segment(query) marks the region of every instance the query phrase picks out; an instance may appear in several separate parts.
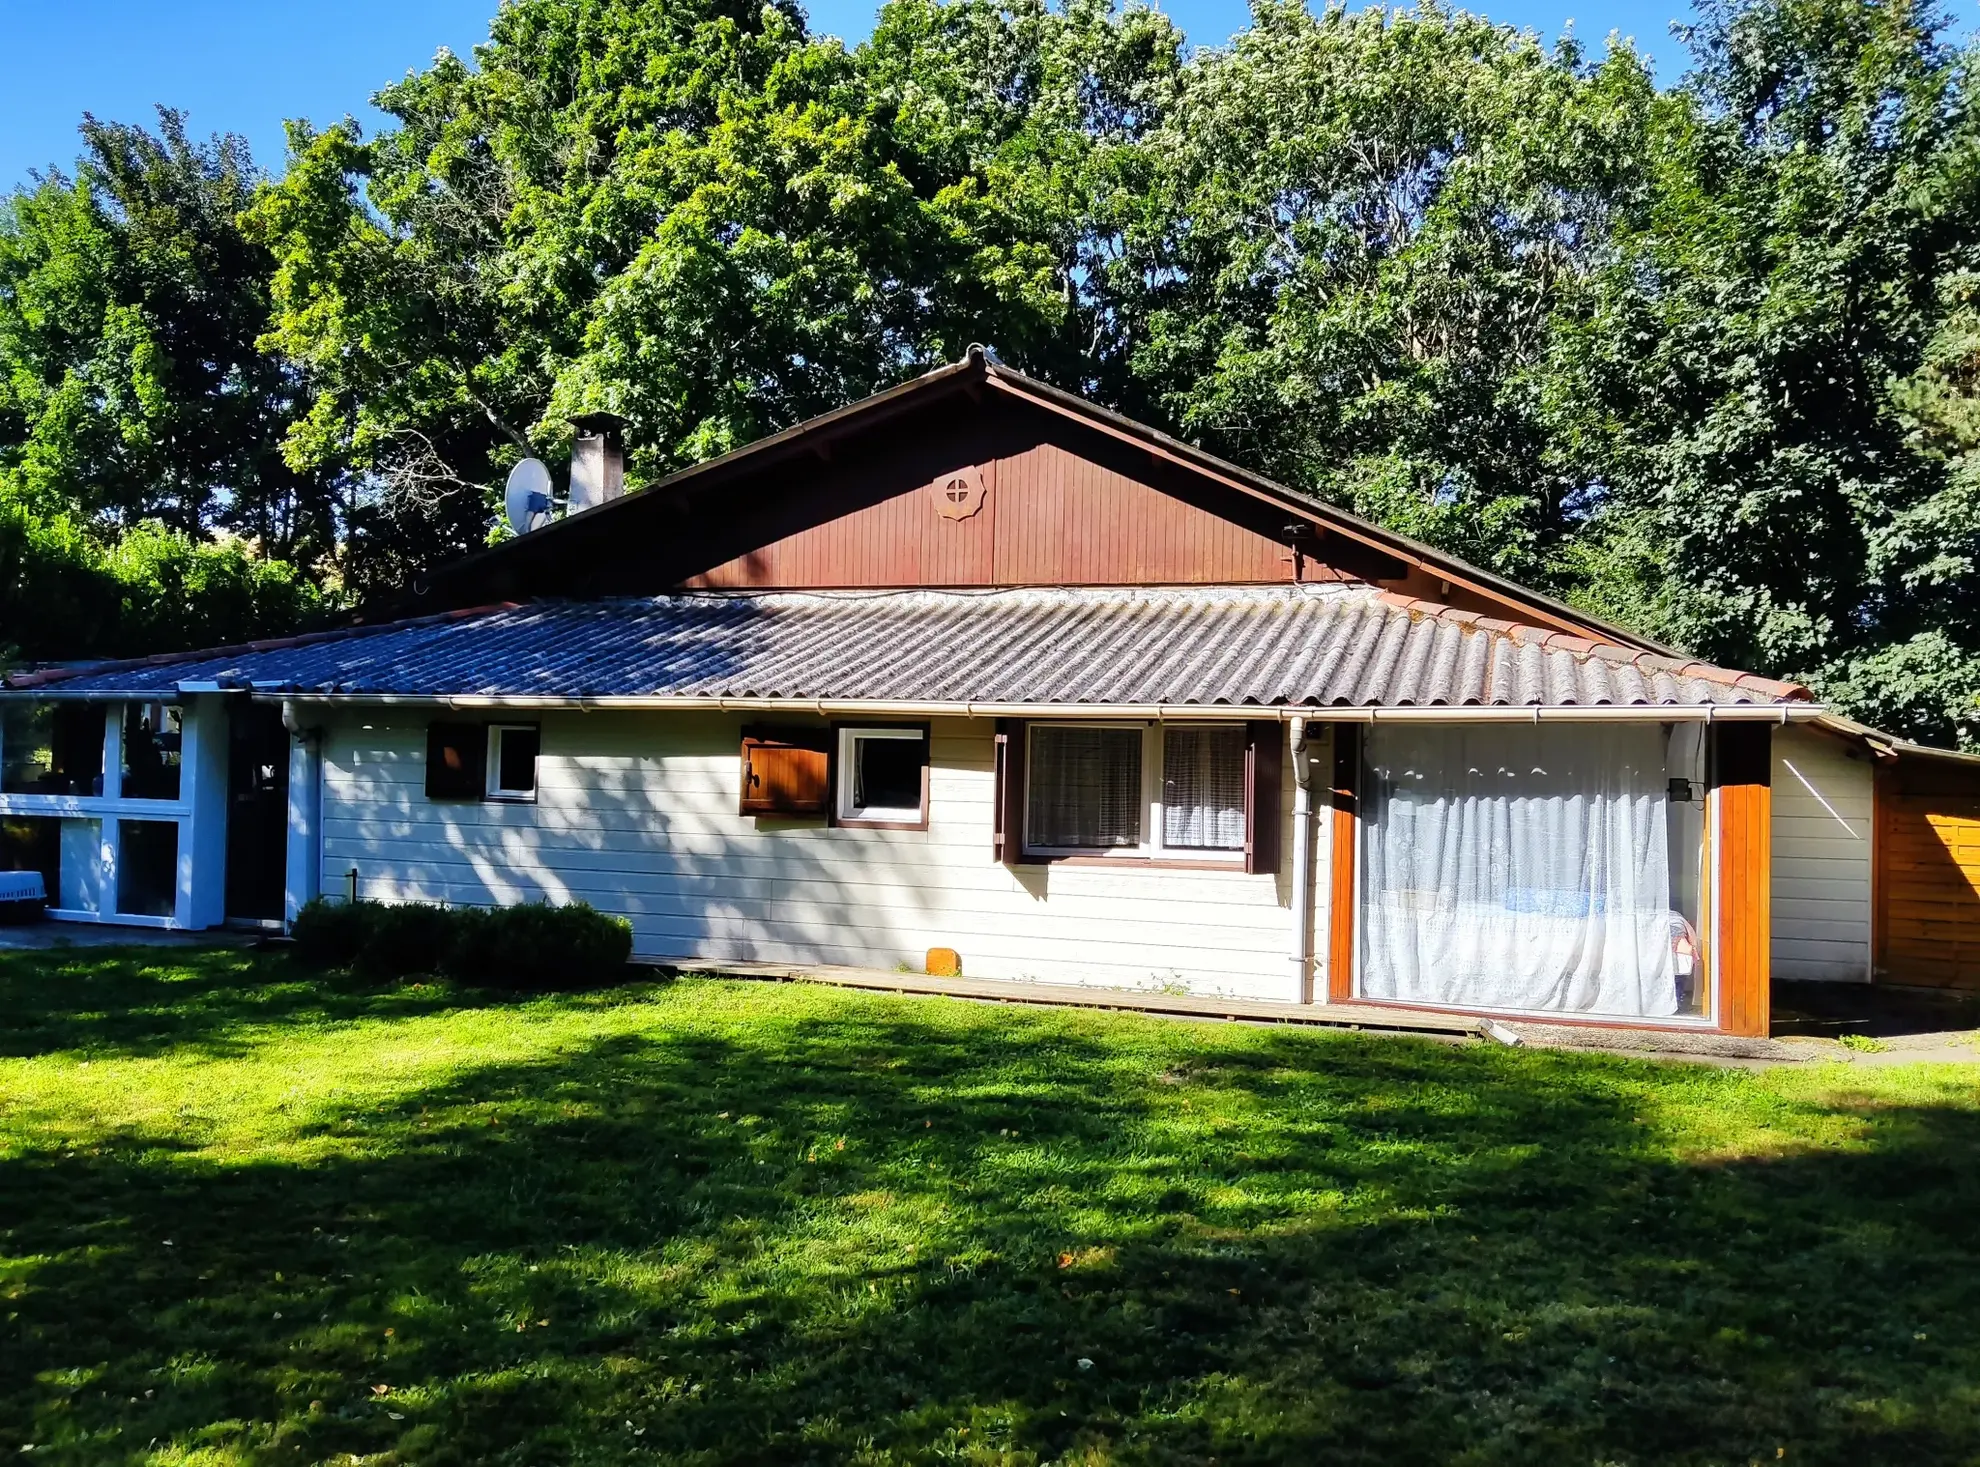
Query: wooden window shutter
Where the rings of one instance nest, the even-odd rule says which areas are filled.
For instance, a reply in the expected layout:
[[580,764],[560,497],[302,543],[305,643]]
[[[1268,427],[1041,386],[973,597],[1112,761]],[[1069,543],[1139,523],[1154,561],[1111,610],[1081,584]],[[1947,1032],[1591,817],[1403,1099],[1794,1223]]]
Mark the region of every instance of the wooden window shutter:
[[485,725],[480,723],[434,722],[428,725],[425,790],[429,799],[481,799],[485,793],[487,735]]
[[1008,866],[1024,863],[1023,836],[1026,798],[1025,781],[1026,723],[1022,720],[998,719],[995,736],[993,814],[993,852],[996,859]]
[[1258,720],[1246,723],[1245,870],[1249,873],[1277,873],[1280,863],[1280,796],[1284,734],[1279,722]]
[[830,806],[830,729],[795,726],[757,726],[744,728],[741,749],[741,785],[739,810],[742,815],[824,815]]

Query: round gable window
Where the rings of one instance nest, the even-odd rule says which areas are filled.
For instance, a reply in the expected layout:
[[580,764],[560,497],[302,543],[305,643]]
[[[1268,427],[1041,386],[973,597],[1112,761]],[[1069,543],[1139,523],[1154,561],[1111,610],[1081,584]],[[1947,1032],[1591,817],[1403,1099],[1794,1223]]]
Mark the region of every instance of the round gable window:
[[943,518],[958,520],[969,518],[981,510],[986,494],[986,487],[982,469],[972,465],[955,470],[936,478],[929,487],[939,513]]

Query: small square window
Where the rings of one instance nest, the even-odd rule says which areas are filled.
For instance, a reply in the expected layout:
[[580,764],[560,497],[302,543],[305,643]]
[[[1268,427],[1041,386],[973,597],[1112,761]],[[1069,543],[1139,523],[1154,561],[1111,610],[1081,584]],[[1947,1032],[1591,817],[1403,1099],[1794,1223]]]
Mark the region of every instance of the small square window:
[[491,725],[488,732],[487,770],[488,774],[487,797],[499,800],[530,800],[535,798],[537,789],[537,763],[540,741],[539,729],[533,725]]
[[877,727],[839,729],[838,748],[836,815],[839,823],[917,825],[926,820],[927,733],[921,728]]

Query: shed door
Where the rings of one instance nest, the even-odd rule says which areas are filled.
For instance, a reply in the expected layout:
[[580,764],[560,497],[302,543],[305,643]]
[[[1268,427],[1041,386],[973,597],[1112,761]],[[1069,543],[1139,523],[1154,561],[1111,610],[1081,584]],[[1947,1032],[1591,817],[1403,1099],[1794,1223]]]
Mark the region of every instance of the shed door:
[[1878,858],[1880,937],[1879,976],[1893,983],[1980,990],[1980,780],[1962,770],[1905,767],[1905,760],[1880,792],[1881,825]]

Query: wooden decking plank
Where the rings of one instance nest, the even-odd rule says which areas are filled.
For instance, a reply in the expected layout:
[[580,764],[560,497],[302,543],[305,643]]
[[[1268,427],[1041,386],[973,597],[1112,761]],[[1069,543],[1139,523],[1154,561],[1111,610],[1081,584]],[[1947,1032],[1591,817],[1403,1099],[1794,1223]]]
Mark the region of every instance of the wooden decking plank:
[[682,961],[679,969],[726,977],[815,982],[872,991],[1038,1005],[1141,1012],[1150,1014],[1352,1029],[1370,1029],[1470,1037],[1481,1036],[1484,1021],[1475,1017],[1377,1005],[1346,1003],[1305,1004],[1011,980],[952,979],[853,967],[719,961],[707,962]]

